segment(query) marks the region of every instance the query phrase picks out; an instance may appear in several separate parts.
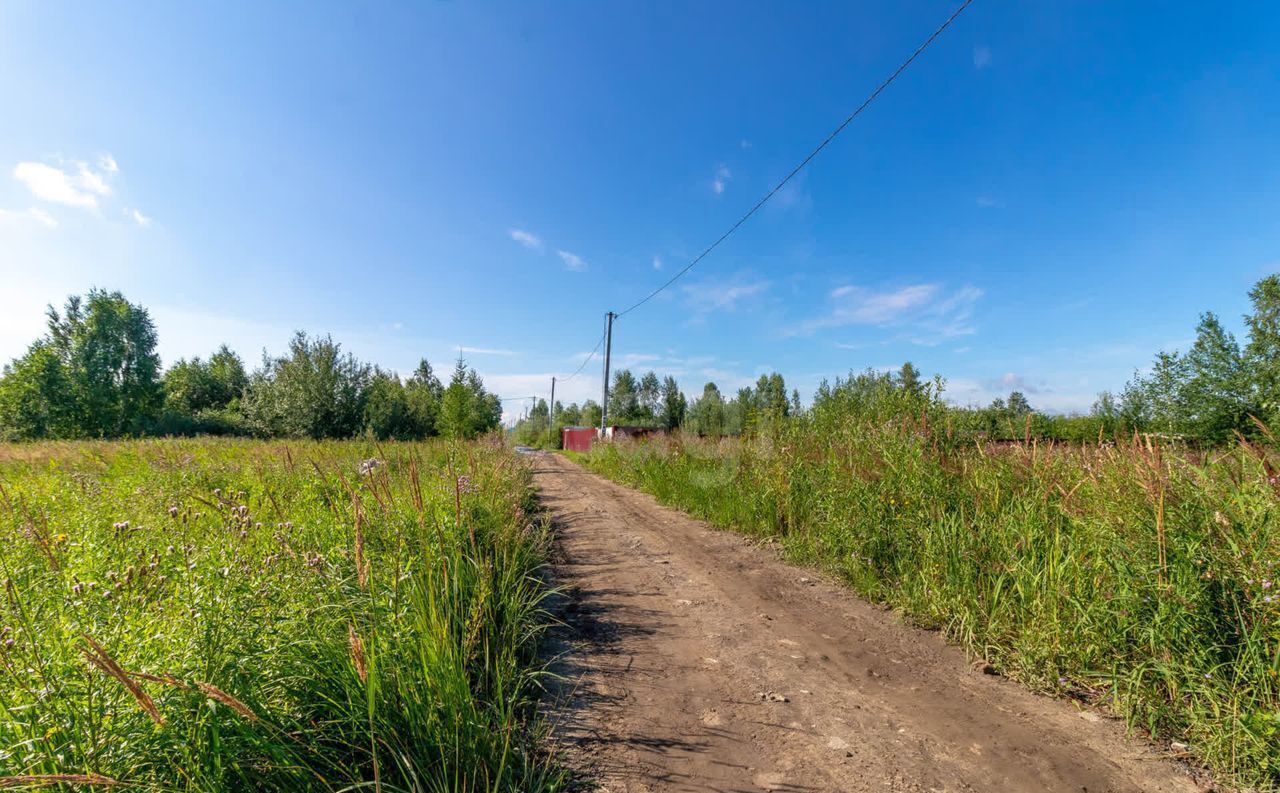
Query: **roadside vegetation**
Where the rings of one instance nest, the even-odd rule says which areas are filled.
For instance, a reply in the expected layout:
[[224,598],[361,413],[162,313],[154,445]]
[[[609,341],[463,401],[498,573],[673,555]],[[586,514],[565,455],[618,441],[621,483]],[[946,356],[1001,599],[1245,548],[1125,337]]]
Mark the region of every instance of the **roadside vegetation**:
[[959,411],[941,401],[941,382],[868,371],[822,389],[810,411],[758,425],[738,439],[700,438],[688,433],[637,443],[598,444],[585,459],[591,469],[722,527],[777,539],[794,560],[823,565],[869,599],[890,604],[917,622],[938,628],[995,668],[1040,690],[1109,706],[1146,733],[1169,740],[1229,778],[1266,787],[1280,786],[1280,447],[1276,442],[1279,280],[1272,276],[1255,287],[1248,345],[1241,351],[1209,314],[1189,355],[1161,355],[1149,377],[1134,380],[1115,412],[1087,417],[1093,424],[1074,444],[1041,439],[1035,415],[1003,405],[1005,432],[993,431],[982,411]]
[[539,691],[536,649],[544,621],[540,572],[548,537],[535,515],[528,468],[498,441],[404,444],[208,439],[41,443],[0,447],[0,788],[121,784],[139,790],[232,790],[539,791],[558,789],[562,779],[540,752],[533,706]]

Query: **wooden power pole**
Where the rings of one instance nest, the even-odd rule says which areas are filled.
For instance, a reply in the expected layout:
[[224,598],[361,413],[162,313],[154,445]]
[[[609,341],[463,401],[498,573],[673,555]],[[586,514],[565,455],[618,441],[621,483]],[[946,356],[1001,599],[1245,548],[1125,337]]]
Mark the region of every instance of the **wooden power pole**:
[[612,323],[616,316],[613,312],[607,312],[606,317],[606,334],[604,364],[603,401],[601,408],[602,415],[601,428],[602,434],[607,426],[608,411],[610,366]]

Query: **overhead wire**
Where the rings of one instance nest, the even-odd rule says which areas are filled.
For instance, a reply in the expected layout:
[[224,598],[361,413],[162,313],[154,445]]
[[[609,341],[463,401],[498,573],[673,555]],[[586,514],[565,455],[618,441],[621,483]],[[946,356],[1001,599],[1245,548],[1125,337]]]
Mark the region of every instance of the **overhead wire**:
[[948,28],[974,0],[964,0],[948,18],[922,43],[850,114],[792,170],[719,237],[677,273],[643,298],[615,316],[622,317],[643,305],[677,281],[733,234],[839,135],[915,60]]
[[604,334],[602,334],[595,347],[574,372],[567,377],[559,381],[562,383],[567,382],[577,376],[595,356],[603,344],[605,339]]
[[[973,0],[964,1],[884,80],[837,126],[789,172],[715,240],[679,271],[641,299],[624,310],[614,314],[614,318],[620,318],[639,308],[680,279],[722,244],[753,216],[796,176],[858,117],[946,30],[972,4]],[[577,376],[596,355],[606,339],[603,333],[595,347],[574,372],[559,382],[567,382]]]

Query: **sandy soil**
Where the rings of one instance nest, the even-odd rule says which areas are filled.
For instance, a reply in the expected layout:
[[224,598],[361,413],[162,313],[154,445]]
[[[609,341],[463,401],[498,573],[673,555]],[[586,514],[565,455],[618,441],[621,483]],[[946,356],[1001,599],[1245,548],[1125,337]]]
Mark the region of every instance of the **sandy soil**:
[[775,551],[658,505],[652,498],[609,482],[554,454],[534,455],[535,481],[558,529],[558,608],[565,624],[552,643],[562,681],[552,693],[551,717],[569,763],[605,791],[1070,791],[1204,791],[1184,767],[1147,742],[1125,736],[1122,724],[1071,702],[1040,697],[1003,678],[983,673],[935,633],[915,629],[815,573],[783,563]]

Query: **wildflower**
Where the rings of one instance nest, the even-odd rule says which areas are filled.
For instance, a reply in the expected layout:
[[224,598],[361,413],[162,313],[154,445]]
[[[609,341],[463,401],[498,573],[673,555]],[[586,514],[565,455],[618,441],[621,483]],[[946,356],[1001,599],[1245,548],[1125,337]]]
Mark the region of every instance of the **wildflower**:
[[175,505],[176,506],[170,506],[168,512],[171,518],[176,518],[179,512],[179,508]]
[[1263,601],[1269,603],[1273,602],[1275,596],[1269,595],[1265,596],[1264,595]]
[[223,491],[219,488],[214,488],[213,493],[216,497],[221,498],[222,492]]
[[476,488],[473,484],[469,476],[464,474],[459,476],[457,479],[457,488],[459,493],[466,493],[468,494],[477,492]]
[[60,544],[66,542],[68,538],[68,535],[64,533],[61,533],[55,536],[55,542]]
[[1269,589],[1272,585],[1272,581],[1266,579],[1262,579],[1261,585],[1263,589]]

